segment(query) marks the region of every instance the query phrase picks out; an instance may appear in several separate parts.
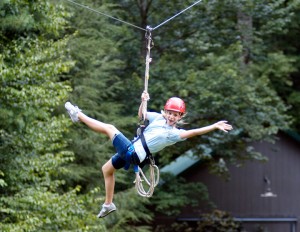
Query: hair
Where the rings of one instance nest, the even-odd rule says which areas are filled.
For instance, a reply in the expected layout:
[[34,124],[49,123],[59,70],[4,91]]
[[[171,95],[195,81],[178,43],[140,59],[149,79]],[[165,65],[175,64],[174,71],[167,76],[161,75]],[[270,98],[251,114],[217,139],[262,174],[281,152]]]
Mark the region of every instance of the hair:
[[[181,113],[181,119],[180,120],[176,122],[176,125],[182,126],[183,125],[188,124],[182,119],[188,114],[186,113]],[[166,115],[165,110],[161,110],[162,117],[163,116],[166,120]]]

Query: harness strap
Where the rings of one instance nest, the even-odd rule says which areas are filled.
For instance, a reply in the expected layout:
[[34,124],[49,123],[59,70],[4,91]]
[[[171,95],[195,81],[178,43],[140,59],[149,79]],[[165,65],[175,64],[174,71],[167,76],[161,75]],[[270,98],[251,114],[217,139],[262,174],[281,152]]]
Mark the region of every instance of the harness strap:
[[[148,159],[149,160],[151,165],[155,165],[155,161],[153,156],[150,151],[145,140],[145,138],[143,132],[145,128],[145,126],[142,126],[138,129],[140,129],[138,137],[134,140],[133,140],[131,145],[129,146],[127,151],[125,155],[125,159],[126,163],[124,167],[125,171],[129,169],[131,164],[133,164],[133,168],[135,173],[138,173],[139,171],[139,166],[142,167],[145,165],[145,161],[146,163]],[[135,163],[132,156],[135,152],[135,150],[133,144],[134,143],[139,140],[140,138],[141,140],[141,142],[144,149],[146,153],[146,156],[143,162],[136,164],[136,161]]]
[[[144,173],[143,174],[142,168],[138,166],[138,171],[134,173],[136,173],[135,186],[138,193],[140,195],[144,197],[150,197],[153,195],[154,189],[157,185],[159,181],[159,170],[157,166],[155,165],[155,161],[147,145],[143,132],[146,126],[142,125],[141,125],[139,129],[139,133],[138,139],[141,139],[142,144],[144,149],[146,153],[146,155],[145,159],[140,165],[144,163],[147,160],[151,161],[150,162],[149,170],[150,172],[150,179],[148,180]],[[144,180],[145,182],[149,187],[148,191],[145,191],[142,181]],[[155,170],[157,174],[157,179],[155,175],[155,174]]]
[[145,140],[145,138],[143,132],[143,128],[140,135],[140,136],[142,144],[147,156],[145,157],[149,157],[149,158],[152,163],[152,159],[153,161],[154,159],[149,149]]
[[[125,159],[126,163],[124,167],[125,171],[129,169],[131,164],[133,164],[133,168],[135,173],[136,173],[139,171],[139,167],[143,168],[147,161],[151,163],[153,166],[155,163],[154,158],[149,149],[146,143],[143,133],[141,133],[136,139],[132,141],[132,144],[128,147],[128,151],[126,152]],[[146,153],[146,156],[144,160],[138,164],[137,165],[134,161],[133,163],[132,155],[136,152],[135,151],[133,144],[134,143],[139,140],[140,139],[141,139],[142,145]]]

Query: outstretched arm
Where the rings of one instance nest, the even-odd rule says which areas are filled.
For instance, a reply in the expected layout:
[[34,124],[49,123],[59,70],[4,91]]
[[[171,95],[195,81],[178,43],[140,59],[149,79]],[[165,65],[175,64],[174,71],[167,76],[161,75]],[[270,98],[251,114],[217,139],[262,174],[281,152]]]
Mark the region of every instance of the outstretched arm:
[[185,138],[189,138],[200,135],[205,134],[214,130],[218,129],[223,131],[227,133],[228,131],[232,130],[232,126],[225,121],[219,121],[219,122],[212,124],[212,125],[200,128],[183,131],[180,133],[180,137],[184,139]]
[[138,113],[138,116],[141,120],[143,117],[143,109],[145,102],[147,102],[150,98],[148,93],[144,91],[141,96],[141,102]]

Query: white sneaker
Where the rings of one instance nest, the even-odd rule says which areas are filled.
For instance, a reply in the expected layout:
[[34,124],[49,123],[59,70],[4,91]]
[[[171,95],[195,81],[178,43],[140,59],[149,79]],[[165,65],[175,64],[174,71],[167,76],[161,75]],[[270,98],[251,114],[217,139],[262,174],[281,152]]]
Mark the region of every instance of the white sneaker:
[[82,112],[81,111],[78,107],[73,105],[69,102],[66,102],[65,105],[65,107],[69,115],[70,116],[72,121],[74,122],[78,122],[79,120],[78,116],[78,112]]
[[103,203],[102,208],[101,210],[97,216],[98,218],[102,218],[115,211],[116,211],[117,208],[116,207],[113,202],[112,204],[111,202],[111,204],[107,206],[104,204]]

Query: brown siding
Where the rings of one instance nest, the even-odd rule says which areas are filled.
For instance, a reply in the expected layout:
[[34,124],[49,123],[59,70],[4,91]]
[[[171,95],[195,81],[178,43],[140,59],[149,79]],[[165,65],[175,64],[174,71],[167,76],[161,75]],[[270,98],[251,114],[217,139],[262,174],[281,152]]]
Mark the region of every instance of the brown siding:
[[[299,220],[300,216],[300,144],[285,134],[279,134],[280,139],[275,144],[265,143],[258,143],[254,144],[255,149],[270,159],[267,163],[253,162],[249,162],[244,166],[240,168],[230,166],[231,180],[227,182],[215,176],[209,174],[207,170],[201,170],[199,166],[184,173],[185,178],[190,182],[195,182],[199,181],[205,183],[208,188],[211,200],[216,204],[219,209],[230,212],[234,217],[261,217],[265,218],[269,217],[282,217],[284,218],[293,217]],[[272,192],[277,194],[277,198],[263,198],[259,195],[265,191],[265,186],[264,177],[265,175],[270,179]],[[199,212],[203,212],[203,207],[201,208],[184,210],[181,216],[186,217],[195,217],[199,216]]]

